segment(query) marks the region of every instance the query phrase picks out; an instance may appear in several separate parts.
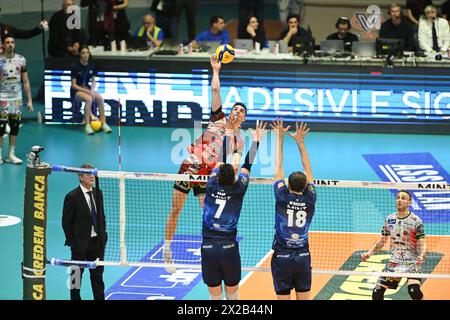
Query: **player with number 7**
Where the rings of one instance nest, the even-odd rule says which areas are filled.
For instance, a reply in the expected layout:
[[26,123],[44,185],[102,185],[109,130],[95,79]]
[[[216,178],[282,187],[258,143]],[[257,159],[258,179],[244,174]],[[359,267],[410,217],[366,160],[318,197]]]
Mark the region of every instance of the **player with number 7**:
[[[222,282],[225,286],[225,292],[227,300],[237,300],[239,283],[241,279],[241,262],[237,238],[237,226],[241,211],[244,197],[248,187],[250,171],[258,149],[259,143],[264,135],[266,124],[262,122],[257,122],[256,129],[251,131],[253,141],[242,166],[237,181],[235,177],[235,171],[233,165],[227,162],[227,153],[231,153],[228,147],[232,135],[226,134],[218,157],[219,161],[210,176],[207,184],[203,212],[201,257],[203,281],[208,287],[211,300],[222,300],[223,295]],[[232,118],[227,125],[227,129],[233,128]]]

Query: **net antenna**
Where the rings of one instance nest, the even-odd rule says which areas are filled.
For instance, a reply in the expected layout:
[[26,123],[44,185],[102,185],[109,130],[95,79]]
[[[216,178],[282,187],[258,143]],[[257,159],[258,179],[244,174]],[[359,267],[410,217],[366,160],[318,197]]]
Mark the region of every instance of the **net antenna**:
[[120,102],[120,97],[118,100],[118,107],[117,105],[118,111],[118,167],[119,171],[122,171],[122,161],[121,142],[121,114],[122,110]]
[[[121,264],[125,264],[127,260],[127,252],[125,234],[126,220],[126,216],[125,179],[122,173],[122,159],[121,136],[121,114],[122,110],[120,102],[120,98],[118,98],[118,106],[117,104],[118,112],[118,158],[119,180],[119,188],[120,210],[119,208],[120,216],[120,232],[119,230],[120,238],[120,258]],[[96,177],[98,180],[98,175]],[[97,184],[99,187],[100,188],[99,184]]]

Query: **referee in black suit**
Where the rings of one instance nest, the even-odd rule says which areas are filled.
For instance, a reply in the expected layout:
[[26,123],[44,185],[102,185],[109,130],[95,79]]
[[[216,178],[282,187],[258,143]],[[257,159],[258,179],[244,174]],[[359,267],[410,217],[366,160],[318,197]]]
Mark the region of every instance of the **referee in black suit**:
[[[65,196],[63,209],[62,224],[66,239],[65,245],[71,247],[71,260],[92,261],[98,259],[103,260],[105,247],[107,239],[103,201],[103,196],[100,189],[93,188],[95,181],[95,176],[90,174],[79,174],[80,185]],[[95,300],[105,300],[104,289],[103,274],[104,266],[98,266],[94,269],[89,269],[92,288]],[[70,282],[70,294],[71,300],[81,300],[80,292],[82,276],[84,268],[72,267]],[[83,164],[80,168],[93,169],[93,166],[89,164]]]

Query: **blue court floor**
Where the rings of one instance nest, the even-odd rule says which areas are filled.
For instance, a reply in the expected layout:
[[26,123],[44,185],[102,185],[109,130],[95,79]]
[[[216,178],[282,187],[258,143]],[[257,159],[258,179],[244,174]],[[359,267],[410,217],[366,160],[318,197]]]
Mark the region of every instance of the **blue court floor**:
[[[393,154],[401,154],[407,157],[410,154],[424,154],[437,162],[447,176],[450,171],[450,137],[445,135],[417,135],[317,132],[311,131],[307,137],[306,142],[311,158],[314,177],[322,179],[357,180],[377,181],[381,179],[362,155]],[[46,148],[41,154],[42,160],[48,163],[79,167],[82,163],[89,162],[101,170],[118,170],[118,129],[114,126],[112,134],[97,133],[93,136],[85,136],[81,126],[69,126],[47,125],[29,121],[22,128],[19,136],[16,154],[23,159],[33,145],[40,145]],[[158,128],[122,127],[122,171],[177,173],[179,164],[173,162],[173,155],[179,145],[186,146],[191,142],[176,140],[175,128]],[[0,299],[22,299],[22,282],[20,270],[20,264],[22,260],[22,223],[6,227],[0,227]],[[52,173],[49,180],[47,236],[48,246],[48,257],[70,258],[70,249],[64,246],[64,236],[61,225],[62,206],[65,194],[79,184],[76,174],[62,173]],[[22,218],[23,212],[24,186],[26,163],[20,166],[5,164],[0,167],[0,215],[10,215]],[[65,268],[57,267],[47,267],[47,299],[69,299],[69,292],[66,285],[68,275]],[[207,289],[195,272],[186,277],[192,280],[186,290],[182,293],[174,291],[173,297],[188,299],[208,299]],[[286,173],[300,169],[300,160],[296,146],[290,138],[286,137],[284,149],[285,158],[284,163]],[[106,289],[111,288],[129,270],[124,268],[106,268],[104,276]],[[269,163],[258,163],[253,166],[252,175],[270,177],[273,173]],[[92,298],[88,276],[85,272],[81,295],[88,300]],[[265,143],[268,150],[267,157],[271,156],[270,146],[271,134],[269,134]],[[156,274],[145,274],[141,276],[148,280]],[[135,285],[138,280],[129,278],[127,282]],[[185,134],[192,134],[192,130],[182,129]],[[3,158],[7,149],[7,142],[3,149]],[[136,292],[136,299],[142,298]]]

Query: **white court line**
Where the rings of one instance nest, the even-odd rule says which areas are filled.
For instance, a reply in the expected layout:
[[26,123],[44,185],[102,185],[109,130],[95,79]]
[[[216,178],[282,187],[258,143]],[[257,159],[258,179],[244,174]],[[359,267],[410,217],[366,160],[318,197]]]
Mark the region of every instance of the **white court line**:
[[[256,267],[260,267],[265,261],[274,251],[272,249],[268,252],[267,252],[265,256],[257,263]],[[240,286],[241,286],[249,279],[252,274],[256,272],[257,271],[250,271],[240,282]]]

